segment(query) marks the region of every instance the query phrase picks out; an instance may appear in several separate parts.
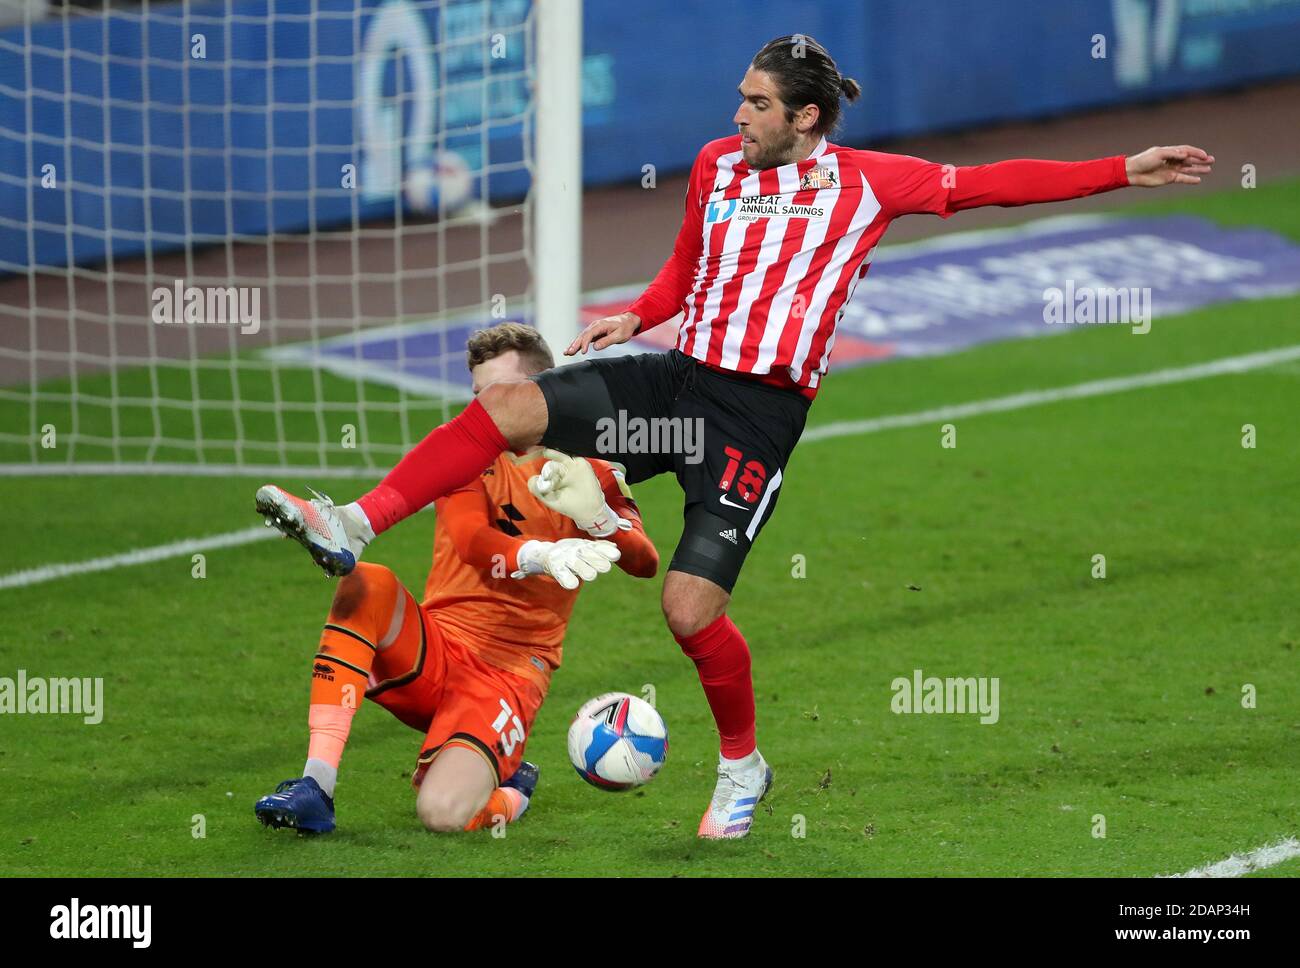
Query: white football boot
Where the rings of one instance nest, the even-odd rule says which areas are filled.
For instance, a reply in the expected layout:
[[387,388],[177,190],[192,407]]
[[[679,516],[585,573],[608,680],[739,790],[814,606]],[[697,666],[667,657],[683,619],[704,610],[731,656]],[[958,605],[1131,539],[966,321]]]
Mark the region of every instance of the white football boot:
[[698,837],[706,839],[735,839],[745,837],[748,833],[758,804],[771,788],[774,773],[757,750],[744,760],[730,765],[721,761],[718,768],[718,779],[713,798],[699,825]]
[[344,576],[353,571],[363,549],[375,536],[364,517],[347,506],[339,507],[328,497],[308,488],[315,497],[310,500],[301,499],[274,485],[265,485],[256,491],[256,510],[264,516],[267,527],[274,527],[306,548],[316,563],[330,576]]

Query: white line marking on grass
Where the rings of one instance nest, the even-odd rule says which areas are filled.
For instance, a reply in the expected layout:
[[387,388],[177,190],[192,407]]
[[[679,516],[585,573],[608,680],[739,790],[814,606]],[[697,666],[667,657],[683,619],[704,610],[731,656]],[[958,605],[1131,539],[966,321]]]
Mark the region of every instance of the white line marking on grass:
[[[35,464],[0,465],[0,477],[150,476],[220,477],[249,476],[269,479],[295,477],[304,479],[365,478],[378,479],[384,473],[383,469],[360,467],[311,467],[303,466],[159,462],[146,463],[136,462],[109,463],[105,462],[59,462],[50,461]],[[394,463],[402,455],[395,454]]]
[[28,586],[59,578],[113,569],[118,567],[151,563],[171,557],[184,556],[210,550],[237,546],[272,537],[280,537],[280,531],[262,526],[257,526],[204,538],[188,539],[103,557],[77,562],[53,564],[11,573],[0,577],[0,589]]
[[1174,878],[1226,878],[1237,877],[1274,866],[1296,857],[1300,857],[1300,840],[1288,838],[1278,843],[1263,847],[1244,855],[1235,853],[1224,860],[1193,869],[1181,874],[1169,875]]
[[[1054,402],[1111,394],[1128,390],[1190,381],[1224,374],[1245,372],[1300,359],[1300,344],[1188,366],[1095,381],[1046,390],[1030,391],[1003,397],[937,408],[916,413],[832,423],[808,429],[800,440],[811,441],[863,434],[988,413],[1011,411]],[[232,547],[279,534],[273,529],[254,527],[206,538],[186,540],[81,562],[50,565],[0,576],[0,589],[25,586],[67,576],[151,562],[213,548]],[[317,474],[315,470],[279,469],[278,473]]]
[[1111,394],[1136,389],[1191,381],[1224,374],[1245,372],[1300,359],[1300,345],[1232,357],[1228,357],[1185,367],[1165,369],[1123,377],[1109,378],[1045,390],[1028,391],[1007,396],[942,407],[920,412],[825,424],[806,430],[800,441],[811,441],[876,432],[989,413],[1012,411],[1044,404]]

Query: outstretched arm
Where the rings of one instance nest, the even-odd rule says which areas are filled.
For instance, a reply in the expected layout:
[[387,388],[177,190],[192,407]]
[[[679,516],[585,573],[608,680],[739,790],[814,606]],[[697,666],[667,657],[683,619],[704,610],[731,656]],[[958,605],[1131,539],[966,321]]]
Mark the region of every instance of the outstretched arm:
[[1123,155],[1086,162],[1064,162],[1028,159],[1016,159],[985,165],[960,167],[950,171],[951,187],[942,201],[944,208],[937,214],[946,215],[959,211],[986,206],[1010,207],[1078,198],[1127,186],[1128,182]]
[[880,156],[882,202],[893,214],[930,213],[946,218],[955,212],[985,206],[1009,207],[1079,198],[1128,186],[1155,187],[1170,184],[1199,184],[1201,175],[1211,172],[1214,158],[1201,149],[1186,145],[1173,147],[1154,147],[1130,157],[1120,155],[1087,161],[1069,162],[1031,159],[1017,159],[976,166],[941,165],[906,156]]

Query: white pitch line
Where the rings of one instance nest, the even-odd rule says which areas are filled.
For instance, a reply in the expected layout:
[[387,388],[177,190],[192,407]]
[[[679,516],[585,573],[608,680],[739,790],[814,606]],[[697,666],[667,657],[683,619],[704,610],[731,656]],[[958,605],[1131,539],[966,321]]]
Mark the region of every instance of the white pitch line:
[[1260,848],[1244,855],[1235,853],[1224,860],[1193,869],[1181,874],[1169,875],[1173,878],[1228,878],[1237,877],[1274,866],[1296,857],[1300,857],[1300,840],[1288,838],[1278,843]]
[[[118,463],[78,461],[60,462],[48,461],[34,464],[16,465],[10,464],[0,465],[0,477],[145,476],[224,477],[248,476],[264,478],[284,477],[290,474],[309,479],[364,478],[376,479],[382,475],[382,469],[350,466],[326,467],[271,465],[164,462],[137,463],[133,462]],[[394,462],[402,455],[394,455]]]
[[[1125,377],[1111,378],[1045,390],[1033,391],[913,413],[826,424],[805,431],[800,441],[814,441],[853,435],[859,435],[983,414],[1016,410],[1056,402],[1110,394],[1140,388],[1178,383],[1231,373],[1241,373],[1300,359],[1300,344],[1178,368],[1164,369]],[[49,565],[0,576],[0,589],[26,586],[62,577],[157,561],[170,557],[193,554],[208,549],[238,546],[278,534],[272,529],[253,527],[206,538],[185,540],[86,561]]]
[[77,562],[53,564],[11,573],[0,577],[0,589],[28,586],[63,577],[114,569],[118,567],[151,563],[171,557],[186,556],[204,551],[237,546],[280,535],[278,531],[263,525],[203,538],[188,539],[103,557]]
[[826,424],[805,431],[800,441],[811,441],[876,432],[989,413],[1011,411],[1051,403],[1111,394],[1136,389],[1191,381],[1224,374],[1245,372],[1300,359],[1300,345],[1220,359],[1184,367],[1165,369],[1123,377],[1110,378],[1050,389],[1024,392],[1007,396],[949,406],[913,413]]

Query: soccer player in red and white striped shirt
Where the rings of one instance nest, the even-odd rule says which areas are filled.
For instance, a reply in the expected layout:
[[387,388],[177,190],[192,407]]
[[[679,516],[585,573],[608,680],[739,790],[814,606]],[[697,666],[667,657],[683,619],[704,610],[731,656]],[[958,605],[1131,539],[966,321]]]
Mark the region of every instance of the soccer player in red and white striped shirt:
[[946,218],[963,209],[1060,201],[1125,187],[1199,183],[1215,160],[1203,150],[1185,145],[1079,162],[1016,160],[978,166],[956,167],[830,143],[844,101],[860,95],[858,82],[843,76],[826,50],[805,34],[772,40],[755,55],[739,87],[738,133],[704,145],[691,169],[683,223],[671,255],[652,284],[625,312],[592,322],[567,349],[567,356],[616,345],[681,313],[675,350],[580,362],[524,381],[489,385],[458,417],[431,432],[371,491],[347,507],[319,506],[330,533],[311,546],[318,561],[352,561],[372,537],[479,474],[501,451],[543,444],[569,453],[623,462],[630,484],[665,471],[676,474],[685,494],[683,533],[663,584],[662,603],[669,630],[697,668],[722,741],[717,786],[697,832],[707,838],[744,837],[773,774],[757,749],[749,649],[726,610],[745,556],[774,508],[787,462],[830,361],[838,318],[867,272],[873,251],[893,218],[922,212]]

